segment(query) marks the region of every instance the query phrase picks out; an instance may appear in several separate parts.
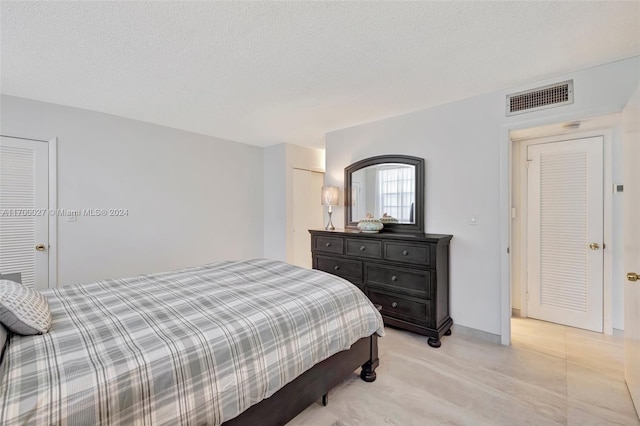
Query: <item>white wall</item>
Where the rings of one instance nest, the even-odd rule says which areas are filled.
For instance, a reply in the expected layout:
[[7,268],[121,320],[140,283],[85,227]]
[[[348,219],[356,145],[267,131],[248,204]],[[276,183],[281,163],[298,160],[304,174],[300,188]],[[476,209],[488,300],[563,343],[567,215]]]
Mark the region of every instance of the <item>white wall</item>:
[[[625,277],[623,259],[624,261],[624,252],[623,247],[624,239],[623,216],[623,193],[613,193],[613,188],[604,188],[610,190],[612,195],[611,199],[612,209],[612,237],[613,239],[611,247],[612,279],[612,298],[611,302],[612,328],[620,330],[624,330],[624,281]],[[612,128],[612,159],[611,163],[612,171],[612,184],[623,184],[623,152],[622,141],[623,143],[622,123]]]
[[168,270],[220,260],[261,257],[263,248],[263,205],[262,190],[263,168],[262,149],[247,145],[95,112],[1,95],[0,101],[0,132],[5,135],[46,140],[58,137],[58,209],[125,208],[129,210],[129,217],[100,218],[80,217],[75,223],[58,218],[58,284],[63,285]]
[[[324,172],[325,164],[324,150],[305,147],[289,144],[281,144],[264,148],[264,256],[268,258],[290,262],[293,262],[293,175],[293,168]],[[323,208],[320,204],[320,194],[318,194],[318,209]]]
[[[343,186],[343,170],[347,165],[370,156],[386,154],[405,154],[426,158],[426,198],[425,226],[427,232],[453,234],[450,271],[451,281],[450,308],[454,323],[494,334],[501,334],[503,330],[502,300],[510,301],[502,292],[502,276],[504,257],[502,251],[501,194],[505,185],[502,158],[509,148],[501,145],[508,143],[508,130],[514,128],[523,128],[621,111],[638,82],[640,74],[640,60],[637,57],[509,89],[333,132],[326,134],[327,184]],[[575,101],[572,105],[510,117],[505,116],[505,94],[561,81],[574,78]],[[338,207],[334,215],[336,226],[343,226],[344,208]],[[468,216],[477,212],[478,225],[468,225]]]

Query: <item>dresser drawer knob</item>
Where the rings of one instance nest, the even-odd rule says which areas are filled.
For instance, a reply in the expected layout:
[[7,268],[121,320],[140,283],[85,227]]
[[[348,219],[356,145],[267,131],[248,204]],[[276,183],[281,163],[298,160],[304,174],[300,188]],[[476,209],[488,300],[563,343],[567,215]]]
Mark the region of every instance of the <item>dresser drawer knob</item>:
[[403,256],[407,256],[409,254],[408,250],[403,250],[402,254]]
[[335,271],[338,271],[340,267],[338,266],[340,265],[335,265],[334,268]]
[[330,247],[331,245],[330,241],[329,243],[328,241],[325,245],[326,247]]
[[395,282],[395,280],[396,282],[398,278],[397,277],[397,276],[393,275],[391,278],[391,280]]
[[398,306],[398,303],[394,301],[394,303],[393,301],[391,305],[394,309],[395,308]]
[[365,251],[366,249],[366,247],[365,246],[361,246],[360,249],[360,251]]

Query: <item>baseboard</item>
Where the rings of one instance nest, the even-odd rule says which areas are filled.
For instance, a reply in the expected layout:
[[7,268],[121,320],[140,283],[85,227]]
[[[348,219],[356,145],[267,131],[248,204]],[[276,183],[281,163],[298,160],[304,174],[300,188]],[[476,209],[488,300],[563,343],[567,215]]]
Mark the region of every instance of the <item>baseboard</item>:
[[501,344],[501,336],[499,335],[483,331],[467,327],[455,324],[452,327],[452,333],[459,335],[467,336],[476,338],[494,343]]
[[521,311],[520,309],[512,308],[512,317],[521,317]]
[[613,328],[613,333],[611,334],[615,337],[624,337],[624,330],[620,330],[620,329]]

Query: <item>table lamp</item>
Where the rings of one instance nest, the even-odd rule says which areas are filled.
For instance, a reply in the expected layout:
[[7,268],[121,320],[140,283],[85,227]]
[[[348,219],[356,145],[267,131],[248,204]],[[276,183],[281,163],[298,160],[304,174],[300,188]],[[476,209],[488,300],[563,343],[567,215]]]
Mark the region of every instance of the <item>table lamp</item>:
[[335,230],[331,217],[332,215],[332,206],[338,206],[339,188],[334,186],[323,186],[321,194],[321,204],[324,206],[328,206],[328,210],[329,220],[325,230]]

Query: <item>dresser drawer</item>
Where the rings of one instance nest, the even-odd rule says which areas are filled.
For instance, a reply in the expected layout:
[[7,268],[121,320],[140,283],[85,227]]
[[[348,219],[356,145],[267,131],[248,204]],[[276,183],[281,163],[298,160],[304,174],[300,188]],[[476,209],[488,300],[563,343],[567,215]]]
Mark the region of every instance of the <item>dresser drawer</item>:
[[408,243],[396,242],[385,242],[384,247],[384,259],[393,261],[417,264],[425,266],[429,266],[432,264],[431,257],[431,246],[427,244],[420,244],[422,245]]
[[427,299],[431,299],[431,283],[436,281],[432,271],[414,270],[374,264],[365,264],[365,284],[373,286],[384,287],[391,291],[406,293],[413,296]]
[[388,293],[381,293],[374,291],[368,290],[367,294],[372,303],[382,306],[381,314],[387,316],[419,323],[426,326],[429,323],[428,319],[430,315],[430,309],[429,304],[413,300],[396,294]]
[[313,251],[318,251],[330,253],[343,254],[344,239],[339,237],[335,237],[315,236],[313,240]]
[[314,256],[314,267],[319,270],[327,272],[347,279],[355,284],[362,282],[362,262],[357,260],[335,258],[320,256]]
[[372,258],[380,259],[382,250],[380,241],[369,241],[361,239],[346,239],[346,254],[354,256]]

